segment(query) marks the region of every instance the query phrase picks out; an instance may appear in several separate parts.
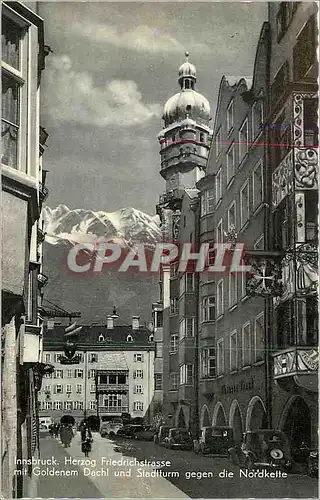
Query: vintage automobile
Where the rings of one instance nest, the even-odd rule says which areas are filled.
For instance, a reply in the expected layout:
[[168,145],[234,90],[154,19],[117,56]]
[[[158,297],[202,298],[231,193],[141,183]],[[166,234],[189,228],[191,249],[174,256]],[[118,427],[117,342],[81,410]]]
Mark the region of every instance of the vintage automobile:
[[169,434],[170,427],[168,426],[160,426],[157,432],[155,433],[154,438],[154,443],[161,445],[159,446],[164,446],[165,440],[165,439]]
[[201,430],[201,434],[198,442],[195,447],[195,451],[204,454],[212,454],[222,456],[228,456],[228,450],[234,445],[233,432],[232,428],[224,426],[217,426],[213,427],[203,427]]
[[126,425],[117,431],[116,436],[119,436],[127,438],[134,438],[134,437],[137,432],[141,432],[143,430],[143,426],[141,425],[135,425],[130,424]]
[[114,422],[110,421],[112,422],[103,422],[101,425],[100,429],[100,433],[101,437],[107,437],[105,436],[113,437],[117,434],[119,430],[123,428],[122,424],[118,422]]
[[148,441],[153,441],[154,436],[156,432],[155,428],[154,427],[145,425],[142,430],[135,432],[134,437],[135,440]]
[[268,468],[288,471],[292,465],[292,458],[290,452],[290,447],[288,438],[283,432],[275,430],[258,430],[254,431],[249,431],[244,434],[244,439],[241,448],[242,453],[244,457],[244,463],[246,468],[251,469],[264,469]]
[[164,443],[165,447],[169,449],[176,448],[186,450],[192,450],[193,446],[193,442],[192,437],[190,432],[185,429],[181,428],[171,428],[167,437],[165,438]]

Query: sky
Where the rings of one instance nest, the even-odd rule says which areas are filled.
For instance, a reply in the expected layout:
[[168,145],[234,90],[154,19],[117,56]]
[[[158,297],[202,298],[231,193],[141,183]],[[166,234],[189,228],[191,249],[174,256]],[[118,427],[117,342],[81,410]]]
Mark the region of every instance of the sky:
[[43,73],[41,89],[41,124],[49,134],[42,167],[49,171],[46,181],[51,193],[46,204],[53,208],[63,203],[71,209],[101,210],[111,212],[126,207],[133,207],[152,215],[159,195],[164,192],[165,184],[159,173],[160,165],[159,145],[157,135],[163,127],[162,110],[166,100],[180,90],[177,80],[179,66],[185,61],[184,51],[190,51],[189,59],[197,68],[197,90],[209,100],[213,119],[222,75],[252,76],[256,47],[263,21],[267,20],[267,2],[194,2],[186,3],[88,2],[40,2],[39,13],[45,22],[45,42],[53,51],[46,59],[46,68]]

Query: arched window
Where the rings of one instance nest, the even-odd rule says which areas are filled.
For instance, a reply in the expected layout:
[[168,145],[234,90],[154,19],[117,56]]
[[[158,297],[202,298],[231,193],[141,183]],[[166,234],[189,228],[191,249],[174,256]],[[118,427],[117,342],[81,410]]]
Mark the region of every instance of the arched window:
[[185,89],[189,89],[190,87],[190,81],[189,80],[185,80]]
[[103,335],[101,334],[100,333],[98,340],[99,342],[103,342],[105,340]]
[[133,338],[131,334],[128,334],[126,341],[129,342],[133,342]]

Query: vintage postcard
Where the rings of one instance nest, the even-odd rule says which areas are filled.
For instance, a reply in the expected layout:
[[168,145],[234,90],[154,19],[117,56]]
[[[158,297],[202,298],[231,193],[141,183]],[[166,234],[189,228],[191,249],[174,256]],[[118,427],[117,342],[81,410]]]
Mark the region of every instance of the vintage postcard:
[[99,1],[1,1],[2,135],[1,139],[2,201],[1,498],[157,499],[318,498],[318,72],[318,2],[210,1]]

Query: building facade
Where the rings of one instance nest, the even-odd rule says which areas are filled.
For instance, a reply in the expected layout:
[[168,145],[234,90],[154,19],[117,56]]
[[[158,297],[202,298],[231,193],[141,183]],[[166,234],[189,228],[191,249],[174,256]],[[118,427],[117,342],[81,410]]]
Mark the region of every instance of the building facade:
[[[166,180],[166,193],[160,196],[157,211],[160,216],[164,241],[179,243],[188,243],[194,248],[196,243],[195,224],[195,216],[191,208],[198,193],[196,182],[203,176],[210,146],[212,131],[209,125],[210,119],[210,106],[206,98],[195,90],[196,76],[196,67],[188,61],[189,54],[186,53],[187,61],[180,66],[178,80],[181,90],[168,100],[164,107],[163,117],[164,126],[158,137],[161,148],[161,176]],[[197,361],[197,282],[193,270],[178,268],[179,263],[173,263],[169,266],[164,266],[162,270],[163,338],[163,403],[167,424],[191,428],[197,420],[197,409],[196,398],[198,370]]]
[[43,240],[41,217],[42,204],[48,193],[45,183],[41,157],[47,136],[39,121],[40,91],[40,80],[47,52],[44,44],[43,21],[37,14],[37,2],[30,2],[27,6],[19,2],[1,2],[2,31],[2,155],[1,159],[2,187],[2,348],[2,383],[1,412],[2,494],[8,498],[36,495],[36,485],[29,466],[26,476],[22,474],[19,459],[39,456],[39,436],[37,408],[37,395],[45,368],[41,362],[42,340],[42,320],[38,313],[41,297],[41,288],[47,281],[42,272],[41,244]]
[[[206,176],[197,183],[200,193],[200,225],[199,232],[200,242],[209,244],[207,267],[215,261],[214,243],[229,245],[231,252],[236,242],[241,242],[246,249],[264,250],[266,219],[266,193],[263,130],[264,103],[267,90],[267,54],[268,26],[264,23],[257,49],[253,78],[224,76],[221,81],[215,118],[213,141],[207,165]],[[199,401],[200,427],[212,425],[233,427],[236,442],[241,443],[243,432],[267,426],[264,342],[265,307],[264,298],[247,296],[245,273],[231,273],[228,264],[222,273],[212,273],[207,269],[200,275],[199,298],[200,319],[199,324],[199,359],[200,373]],[[247,99],[249,93],[256,95],[256,100]]]
[[133,318],[132,325],[127,326],[115,325],[116,316],[109,316],[106,325],[83,326],[76,339],[75,363],[67,364],[61,363],[65,350],[65,327],[52,324],[45,329],[43,357],[44,362],[52,364],[55,368],[54,373],[45,375],[39,399],[39,409],[40,417],[50,416],[55,421],[59,421],[63,415],[72,415],[78,423],[84,418],[96,416],[103,420],[110,420],[116,417],[120,417],[122,413],[129,413],[132,418],[138,417],[145,418],[148,422],[153,416],[154,378],[154,357],[155,349],[153,333],[140,325],[137,317]]
[[318,439],[318,263],[317,255],[318,239],[318,101],[317,22],[317,3],[293,2],[269,3],[270,40],[270,90],[267,116],[268,130],[268,144],[279,144],[268,148],[268,162],[270,166],[271,204],[272,247],[281,253],[282,290],[273,300],[272,329],[272,344],[274,348],[272,355],[272,403],[273,425],[286,432],[295,448],[303,441],[311,447],[317,447]]

